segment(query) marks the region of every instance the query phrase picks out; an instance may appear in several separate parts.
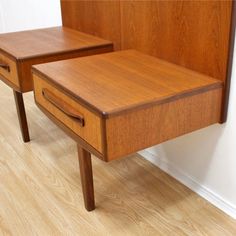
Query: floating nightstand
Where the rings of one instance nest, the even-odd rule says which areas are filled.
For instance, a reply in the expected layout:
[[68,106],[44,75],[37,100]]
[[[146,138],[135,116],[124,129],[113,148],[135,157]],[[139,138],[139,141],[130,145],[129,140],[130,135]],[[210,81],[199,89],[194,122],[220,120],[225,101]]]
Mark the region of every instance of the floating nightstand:
[[113,160],[176,137],[219,122],[221,115],[221,104],[223,84],[221,81],[174,64],[144,54],[133,50],[128,50],[68,60],[33,66],[34,90],[36,103],[46,115],[50,118],[78,143],[78,148],[82,183],[86,209],[93,210],[95,206],[94,201],[91,159],[90,152],[104,161]]

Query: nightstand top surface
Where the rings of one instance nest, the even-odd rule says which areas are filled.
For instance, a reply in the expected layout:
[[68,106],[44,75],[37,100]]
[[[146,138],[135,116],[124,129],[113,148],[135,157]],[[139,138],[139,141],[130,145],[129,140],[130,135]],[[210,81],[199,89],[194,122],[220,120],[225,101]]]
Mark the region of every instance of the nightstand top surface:
[[144,54],[134,50],[121,51],[74,59],[49,63],[34,66],[33,72],[46,78],[60,88],[99,112],[109,116],[127,110],[153,104],[159,104],[175,100],[182,97],[189,96],[209,90],[222,87],[222,81],[210,77],[193,71]]
[[60,27],[56,27],[24,31],[10,33],[0,34],[0,51],[2,51],[16,59],[25,59],[54,54],[64,53],[72,51],[77,51],[89,48],[102,46],[112,44],[109,41],[90,35],[68,28],[61,26]]

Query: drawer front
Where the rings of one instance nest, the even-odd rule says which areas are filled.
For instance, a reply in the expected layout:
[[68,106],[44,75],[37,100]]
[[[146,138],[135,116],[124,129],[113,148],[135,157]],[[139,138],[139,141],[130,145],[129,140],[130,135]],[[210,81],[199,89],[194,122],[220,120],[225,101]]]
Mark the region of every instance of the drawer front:
[[90,145],[101,153],[102,151],[101,118],[93,113],[83,106],[59,90],[54,87],[49,83],[38,76],[34,74],[33,77],[34,81],[34,85],[35,97],[36,102],[49,112],[62,123]]
[[18,78],[17,67],[16,62],[12,59],[0,53],[0,78],[2,78],[6,82],[8,81],[13,84],[17,87],[19,87],[19,82]]

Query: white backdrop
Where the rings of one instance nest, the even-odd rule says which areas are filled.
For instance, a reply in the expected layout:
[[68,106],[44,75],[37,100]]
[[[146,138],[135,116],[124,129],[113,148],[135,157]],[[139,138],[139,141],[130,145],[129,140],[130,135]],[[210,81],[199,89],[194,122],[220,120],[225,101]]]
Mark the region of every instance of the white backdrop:
[[[234,61],[231,92],[230,96],[229,113],[228,122],[223,125],[215,125],[200,131],[184,136],[147,150],[142,153],[145,157],[178,179],[222,209],[236,218],[236,79],[236,61]],[[59,0],[0,0],[0,32],[6,32],[53,26],[61,25],[60,4]]]
[[0,0],[0,32],[5,32],[16,31],[53,26],[61,25],[61,21],[60,0]]

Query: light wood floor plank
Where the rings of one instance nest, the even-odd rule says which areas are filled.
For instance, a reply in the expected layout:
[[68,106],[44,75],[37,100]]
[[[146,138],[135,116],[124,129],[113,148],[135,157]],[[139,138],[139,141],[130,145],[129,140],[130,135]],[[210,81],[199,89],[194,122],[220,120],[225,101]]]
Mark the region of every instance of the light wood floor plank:
[[93,163],[96,204],[96,210],[88,213],[84,208],[76,149],[76,144],[43,115],[34,104],[32,93],[25,95],[26,109],[32,139],[31,143],[22,143],[12,92],[8,87],[0,83],[1,98],[0,103],[0,188],[0,235],[21,235],[25,236],[32,235],[112,235],[116,236],[123,235],[195,235],[235,235],[236,229],[236,221],[232,219],[184,186],[138,155],[134,155],[111,163],[105,163],[94,157]]

